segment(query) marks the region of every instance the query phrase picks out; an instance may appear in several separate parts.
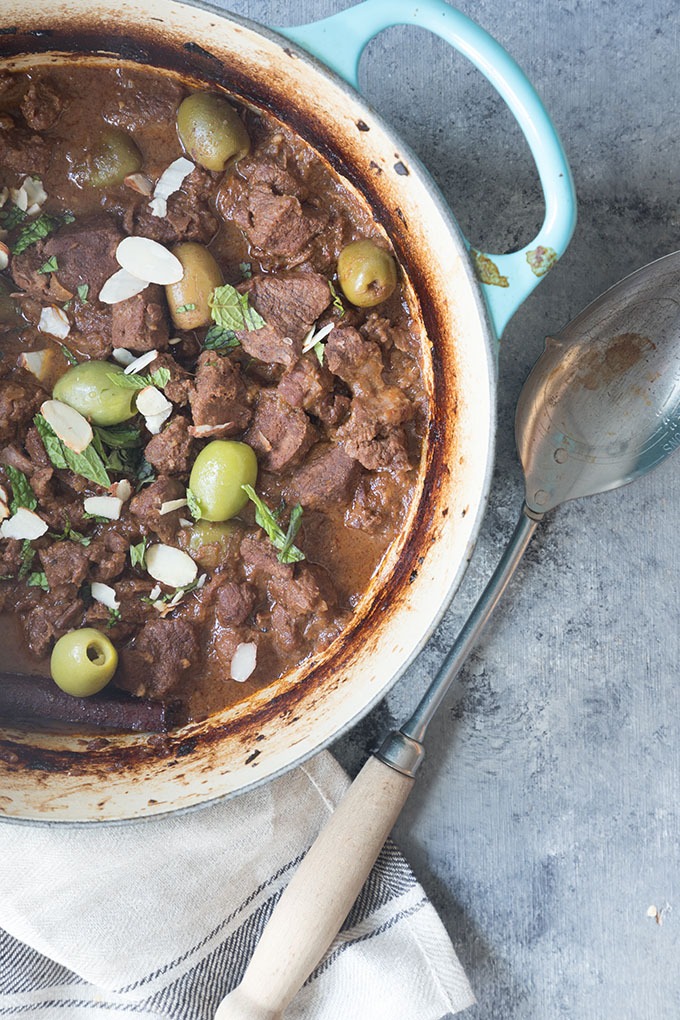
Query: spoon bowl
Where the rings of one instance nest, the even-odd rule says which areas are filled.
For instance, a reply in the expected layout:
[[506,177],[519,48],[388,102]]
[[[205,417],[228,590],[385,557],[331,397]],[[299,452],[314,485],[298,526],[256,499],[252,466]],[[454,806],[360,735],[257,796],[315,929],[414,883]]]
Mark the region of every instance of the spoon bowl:
[[612,287],[589,305],[559,333],[547,339],[546,348],[525,383],[518,402],[515,426],[517,447],[525,474],[527,506],[535,513],[543,513],[572,498],[598,493],[624,485],[657,465],[680,444],[680,252],[675,252],[643,267]]

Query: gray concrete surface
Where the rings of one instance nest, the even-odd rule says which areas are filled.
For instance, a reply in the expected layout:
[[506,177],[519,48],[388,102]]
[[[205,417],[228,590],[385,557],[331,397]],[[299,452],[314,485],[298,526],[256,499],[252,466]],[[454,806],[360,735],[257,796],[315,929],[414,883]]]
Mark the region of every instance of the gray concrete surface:
[[[473,1020],[653,1020],[680,1017],[679,728],[677,682],[680,543],[680,459],[672,460],[632,487],[565,506],[542,527],[504,603],[428,737],[428,759],[395,836],[441,914],[478,995]],[[680,11],[676,0],[494,0],[461,0],[459,6],[495,36],[525,69],[544,100],[570,156],[579,199],[579,224],[569,252],[510,323],[501,350],[497,461],[490,506],[466,581],[428,648],[384,703],[332,750],[354,772],[387,727],[403,719],[439,662],[496,563],[521,504],[522,485],[513,442],[513,411],[520,387],[548,332],[557,329],[600,291],[641,265],[678,247],[680,212]],[[512,119],[484,80],[445,44],[421,31],[394,28],[372,42],[362,64],[362,87],[372,102],[424,159],[474,244],[489,251],[510,249],[530,239],[543,210],[532,164]],[[345,0],[299,0],[295,3],[234,0],[224,6],[270,25],[300,24],[350,6]]]

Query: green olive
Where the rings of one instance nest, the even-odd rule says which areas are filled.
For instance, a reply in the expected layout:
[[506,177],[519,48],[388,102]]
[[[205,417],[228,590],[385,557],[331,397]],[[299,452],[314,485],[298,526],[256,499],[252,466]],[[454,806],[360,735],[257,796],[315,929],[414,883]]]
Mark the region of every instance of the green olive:
[[56,643],[51,655],[50,668],[52,679],[66,693],[76,697],[88,697],[102,690],[113,677],[118,663],[118,653],[108,637],[95,628],[82,628],[63,635]]
[[81,186],[104,189],[122,184],[126,176],[139,171],[142,165],[142,157],[135,143],[127,133],[119,129],[107,126],[91,142],[87,148],[82,159],[76,160],[72,175]]
[[125,378],[123,368],[118,365],[103,361],[90,360],[71,367],[62,375],[54,387],[53,397],[72,407],[94,424],[104,426],[119,424],[133,417],[135,413],[134,401],[136,394],[136,390],[119,386],[112,380],[111,376]]
[[208,93],[195,93],[184,99],[178,108],[177,117],[177,129],[179,138],[184,148],[193,161],[208,170],[221,172],[231,163],[245,156],[250,151],[250,138],[242,121],[233,107],[222,97]]
[[391,296],[397,286],[397,269],[395,261],[391,254],[367,238],[349,243],[342,251],[338,259],[337,269],[339,282],[344,294],[353,305],[360,307],[372,307],[384,301]]
[[165,290],[171,317],[174,324],[179,330],[189,330],[208,325],[212,320],[209,299],[214,289],[222,285],[224,281],[221,270],[213,256],[205,246],[196,242],[182,242],[173,248],[172,253],[178,258],[184,269],[184,276],[179,282],[165,286]]
[[177,535],[177,544],[193,558],[203,569],[214,570],[238,553],[243,534],[242,530],[237,523],[229,521],[219,522],[201,520],[194,523],[191,527],[180,529]]
[[197,456],[191,471],[189,486],[200,504],[202,519],[209,521],[225,521],[237,515],[249,501],[241,485],[248,484],[254,487],[257,477],[257,460],[253,449],[245,443],[229,440],[213,440]]

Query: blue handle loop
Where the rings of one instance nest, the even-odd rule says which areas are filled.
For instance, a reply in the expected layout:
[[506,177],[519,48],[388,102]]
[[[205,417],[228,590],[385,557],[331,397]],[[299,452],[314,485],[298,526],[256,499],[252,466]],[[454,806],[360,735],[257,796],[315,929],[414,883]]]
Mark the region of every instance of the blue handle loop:
[[516,62],[487,32],[465,15],[442,0],[365,0],[355,6],[323,20],[308,25],[276,30],[318,58],[358,90],[358,62],[367,43],[383,29],[399,24],[416,25],[428,29],[448,42],[467,57],[488,79],[508,105],[524,134],[536,164],[545,200],[545,217],[538,234],[524,248],[510,254],[490,254],[479,252],[466,241],[480,279],[496,334],[499,338],[511,317],[567,248],[576,224],[576,197],[571,173],[559,137],[536,92]]

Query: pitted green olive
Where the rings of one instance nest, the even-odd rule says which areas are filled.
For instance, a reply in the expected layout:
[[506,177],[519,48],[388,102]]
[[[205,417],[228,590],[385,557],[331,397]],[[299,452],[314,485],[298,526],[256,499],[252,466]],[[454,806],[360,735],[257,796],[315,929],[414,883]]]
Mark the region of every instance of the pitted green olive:
[[177,117],[177,129],[180,141],[192,160],[207,170],[221,172],[232,162],[244,157],[250,151],[250,138],[244,125],[234,108],[222,97],[208,93],[195,93],[184,99],[178,108]]
[[118,654],[110,639],[95,628],[82,628],[63,635],[56,643],[52,652],[50,667],[52,679],[66,693],[76,697],[88,697],[101,691],[113,677],[118,663]]
[[181,529],[177,537],[178,545],[187,552],[203,569],[214,570],[238,553],[243,534],[243,530],[238,523],[230,521],[218,522],[199,520],[190,527]]
[[117,128],[106,126],[91,142],[83,159],[74,163],[73,176],[80,186],[104,189],[122,184],[127,175],[139,171],[142,165],[142,156],[130,135]]
[[189,486],[201,506],[201,518],[208,521],[226,521],[238,514],[248,502],[248,497],[242,489],[243,484],[254,486],[257,478],[257,460],[253,449],[245,443],[231,440],[214,440],[201,450],[195,461],[191,472]]
[[54,387],[53,397],[72,407],[94,424],[104,426],[119,424],[131,418],[135,413],[134,401],[136,394],[135,390],[118,386],[110,377],[115,376],[125,376],[122,367],[108,362],[91,360],[83,362],[68,369],[59,379]]
[[367,238],[349,243],[340,253],[337,268],[339,283],[345,295],[351,303],[359,307],[372,307],[381,303],[391,296],[397,286],[397,269],[395,261],[391,254]]
[[212,320],[209,299],[214,289],[222,285],[224,281],[220,267],[208,249],[202,244],[195,242],[183,242],[175,246],[172,251],[182,264],[184,271],[183,277],[179,282],[166,286],[165,290],[171,317],[174,324],[179,330],[189,330],[208,325]]

